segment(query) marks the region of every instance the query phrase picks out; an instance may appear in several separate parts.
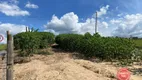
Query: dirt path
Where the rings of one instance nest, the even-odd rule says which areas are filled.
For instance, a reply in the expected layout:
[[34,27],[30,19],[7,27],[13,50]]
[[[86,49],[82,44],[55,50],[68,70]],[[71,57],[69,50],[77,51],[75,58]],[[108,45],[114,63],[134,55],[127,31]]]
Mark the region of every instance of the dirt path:
[[[27,63],[19,64],[15,64],[14,69],[14,80],[117,80],[116,78],[116,74],[119,68],[120,67],[115,67],[115,66],[104,63],[93,63],[93,62],[81,59],[73,59],[73,57],[71,53],[67,52],[57,51],[50,49],[50,52],[55,54],[46,56],[42,55],[33,55],[35,56],[31,57],[32,61]],[[132,75],[130,80],[141,80],[142,78],[142,76],[140,76]]]

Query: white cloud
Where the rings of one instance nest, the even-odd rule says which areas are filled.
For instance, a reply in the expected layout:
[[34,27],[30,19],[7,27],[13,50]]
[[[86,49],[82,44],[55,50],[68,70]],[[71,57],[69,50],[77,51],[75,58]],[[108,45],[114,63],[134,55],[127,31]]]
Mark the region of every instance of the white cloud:
[[3,13],[8,16],[23,16],[30,15],[30,13],[29,12],[25,10],[21,10],[16,4],[12,4],[5,2],[0,2],[0,12]]
[[[100,11],[97,11],[98,15],[98,17],[100,17],[106,14],[107,14],[108,8],[109,10],[109,5],[105,5],[107,6],[100,8]],[[96,14],[92,15],[95,17]]]
[[112,20],[111,23],[112,21],[111,25],[113,23],[112,27],[113,26],[117,27],[116,28],[112,33],[114,36],[129,37],[132,35],[133,36],[142,36],[142,26],[141,28],[142,24],[142,14],[133,14],[131,15],[127,15],[122,18],[123,19]]
[[105,28],[108,28],[108,23],[103,21],[102,23]]
[[[130,37],[131,35],[134,36],[142,37],[142,14],[128,14],[130,15],[126,14],[122,13],[123,14],[118,14],[119,18],[114,19],[110,20],[107,23],[104,19],[103,22],[100,18],[98,21],[98,32],[103,36],[115,36],[126,37]],[[80,21],[77,15],[72,12],[68,13],[67,13],[60,18],[56,17],[58,16],[53,15],[51,20],[45,25],[44,25],[46,29],[45,31],[49,31],[55,33],[55,34],[64,33],[76,33],[83,34],[87,32],[91,32],[89,33],[93,34],[95,30],[94,27],[95,29],[95,18],[89,18],[84,21],[86,22],[80,22]],[[103,7],[100,9],[99,16],[100,17],[108,13],[107,12],[107,11],[109,7],[109,5],[105,6],[107,7]]]
[[[64,33],[76,33],[83,34],[87,32],[91,32],[89,33],[93,34],[95,30],[94,28],[95,26],[95,19],[93,18],[89,18],[84,22],[79,22],[79,19],[77,15],[72,12],[68,13],[64,15],[60,18],[56,17],[58,16],[53,15],[51,21],[50,21],[45,25],[44,25],[46,29],[45,31],[49,31],[55,33],[55,34]],[[105,22],[102,22],[98,21],[98,26],[99,26],[98,30],[99,32],[106,29],[108,26],[109,25]]]
[[118,20],[111,19],[113,20],[110,20],[111,25],[112,24],[116,24],[121,23],[121,20],[117,19]]
[[39,8],[38,5],[33,4],[29,2],[26,2],[28,3],[24,6],[27,8],[32,8],[36,9]]
[[69,33],[76,32],[78,28],[78,26],[82,26],[81,25],[76,23],[78,23],[78,16],[76,15],[72,12],[70,13],[68,13],[63,16],[59,19],[58,17],[54,15],[52,16],[52,20],[51,21],[46,24],[48,25],[45,25],[47,29],[52,29],[56,31],[58,33]]
[[[103,36],[116,36],[125,37],[136,36],[142,37],[142,14],[134,14],[130,15],[126,15],[122,17],[117,19],[113,19],[107,22],[106,21],[102,21],[98,20],[98,32]],[[53,15],[51,20],[45,25],[44,25],[46,29],[45,31],[49,31],[55,33],[55,34],[64,33],[76,33],[83,34],[87,32],[91,32],[89,33],[93,34],[95,30],[94,28],[95,26],[95,19],[93,18],[89,18],[85,20],[87,21],[83,22],[80,22],[78,16],[72,12],[68,13],[64,15],[60,18],[56,17],[58,16]]]
[[0,42],[2,43],[6,43],[6,31],[8,31],[9,30],[12,35],[13,33],[13,35],[18,33],[21,32],[25,32],[26,26],[24,25],[20,25],[8,23],[0,23],[0,35],[3,35],[4,37],[4,41]]

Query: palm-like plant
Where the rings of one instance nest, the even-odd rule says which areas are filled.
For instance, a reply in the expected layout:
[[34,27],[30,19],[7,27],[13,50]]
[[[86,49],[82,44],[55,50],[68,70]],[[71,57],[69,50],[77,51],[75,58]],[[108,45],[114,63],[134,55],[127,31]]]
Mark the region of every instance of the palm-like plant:
[[34,29],[32,26],[31,30],[29,27],[28,32],[38,32],[40,30],[38,29]]

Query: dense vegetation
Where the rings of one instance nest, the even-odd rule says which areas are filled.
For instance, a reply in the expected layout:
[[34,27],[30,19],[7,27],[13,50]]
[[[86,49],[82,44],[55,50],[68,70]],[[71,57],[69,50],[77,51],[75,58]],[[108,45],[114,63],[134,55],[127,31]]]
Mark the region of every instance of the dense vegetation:
[[[21,33],[14,35],[14,43],[15,49],[20,49],[22,53],[23,51],[22,55],[30,55],[30,54],[35,52],[37,49],[41,49],[46,48],[50,45],[54,43],[54,38],[55,40],[55,42],[59,45],[59,49],[60,48],[67,51],[79,52],[79,53],[84,55],[86,58],[90,58],[95,57],[101,59],[99,60],[112,61],[118,61],[123,63],[121,64],[128,64],[134,62],[132,61],[137,61],[142,60],[142,54],[141,50],[137,49],[137,45],[136,47],[133,39],[114,37],[102,37],[97,33],[93,35],[89,34],[91,33],[86,33],[85,35],[75,34],[61,34],[55,37],[54,34],[47,32],[24,32],[22,33]],[[23,53],[27,52],[25,53],[27,54],[23,54]]]
[[137,56],[137,57],[141,58],[141,55],[136,52],[137,51],[139,50],[135,50],[135,45],[131,39],[123,38],[107,37],[101,37],[98,33],[93,35],[93,37],[91,34],[87,33],[85,35],[73,34],[61,34],[56,37],[56,43],[60,45],[58,46],[62,49],[70,51],[74,51],[82,53],[83,55],[89,58],[94,57],[94,56],[101,59],[101,60],[112,61],[126,61],[127,63],[132,61],[132,58],[134,59],[137,59],[135,58],[133,58],[136,54]]
[[19,49],[23,52],[27,52],[28,54],[26,55],[28,55],[33,52],[34,52],[38,49],[41,49],[46,48],[50,45],[54,43],[54,38],[55,38],[54,34],[47,32],[25,32],[21,33],[14,35],[14,46],[16,50]]

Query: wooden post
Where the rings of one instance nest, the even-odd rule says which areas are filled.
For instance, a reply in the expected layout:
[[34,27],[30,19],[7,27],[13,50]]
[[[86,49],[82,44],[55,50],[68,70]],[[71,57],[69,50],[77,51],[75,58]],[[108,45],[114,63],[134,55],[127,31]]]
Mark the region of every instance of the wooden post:
[[8,30],[7,32],[7,65],[6,76],[6,80],[13,80],[13,63],[14,65],[13,60],[14,56],[13,55],[13,40],[12,36],[9,32]]
[[96,13],[96,18],[95,29],[95,33],[97,33],[97,11]]

